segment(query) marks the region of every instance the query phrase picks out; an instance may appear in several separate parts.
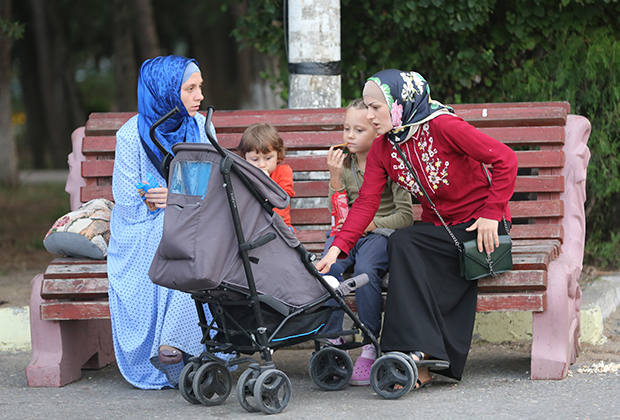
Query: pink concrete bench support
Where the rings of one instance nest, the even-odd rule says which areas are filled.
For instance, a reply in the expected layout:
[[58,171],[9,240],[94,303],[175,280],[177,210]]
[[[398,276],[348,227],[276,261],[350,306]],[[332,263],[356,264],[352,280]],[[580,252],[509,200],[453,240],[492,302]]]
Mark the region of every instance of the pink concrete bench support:
[[547,297],[547,310],[543,312],[533,313],[533,337],[531,367],[531,379],[562,379],[566,377],[570,364],[574,363],[579,352],[581,291],[578,282],[582,267],[585,242],[585,223],[586,177],[590,153],[587,144],[591,128],[589,121],[584,117],[569,115],[565,129],[566,135],[564,148],[566,159],[562,174],[565,178],[565,191],[559,195],[564,203],[564,215],[562,219],[565,235],[561,256],[550,263],[548,274]]
[[81,369],[99,369],[115,361],[112,338],[110,319],[98,320],[51,321],[41,320],[40,311],[41,304],[46,302],[40,295],[43,278],[43,274],[39,274],[31,281],[32,291],[30,301],[30,322],[32,342],[32,353],[30,365],[26,369],[28,385],[32,387],[60,387],[81,378]]

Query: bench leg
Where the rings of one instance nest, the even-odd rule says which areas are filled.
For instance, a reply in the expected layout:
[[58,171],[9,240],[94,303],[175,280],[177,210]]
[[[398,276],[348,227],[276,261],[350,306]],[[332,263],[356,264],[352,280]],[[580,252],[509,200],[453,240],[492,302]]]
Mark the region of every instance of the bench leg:
[[30,318],[32,349],[31,361],[26,370],[28,385],[34,387],[60,387],[81,378],[81,368],[100,368],[114,361],[111,326],[110,320],[66,321],[44,321],[40,319],[40,304],[45,301],[40,297],[43,274],[38,274],[31,282],[32,288],[30,302]]
[[550,263],[548,274],[547,299],[547,310],[541,313],[533,313],[533,336],[531,366],[531,379],[564,379],[567,375],[569,367],[575,361],[579,351],[581,292],[578,283],[581,268],[570,263],[565,255]]

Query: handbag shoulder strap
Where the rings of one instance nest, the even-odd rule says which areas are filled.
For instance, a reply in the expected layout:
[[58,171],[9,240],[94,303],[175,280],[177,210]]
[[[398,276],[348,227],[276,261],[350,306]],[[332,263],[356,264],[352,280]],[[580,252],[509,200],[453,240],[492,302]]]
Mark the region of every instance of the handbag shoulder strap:
[[[414,178],[421,191],[428,201],[431,207],[438,217],[444,227],[454,242],[459,252],[463,252],[462,246],[456,237],[446,223],[443,218],[438,211],[435,205],[427,193],[414,170],[406,157],[400,148],[398,144],[394,144],[395,149],[396,148],[397,152]],[[491,177],[488,170],[485,165],[481,163],[490,185],[492,185]],[[509,235],[509,229],[504,214],[503,216],[503,220],[506,231]]]

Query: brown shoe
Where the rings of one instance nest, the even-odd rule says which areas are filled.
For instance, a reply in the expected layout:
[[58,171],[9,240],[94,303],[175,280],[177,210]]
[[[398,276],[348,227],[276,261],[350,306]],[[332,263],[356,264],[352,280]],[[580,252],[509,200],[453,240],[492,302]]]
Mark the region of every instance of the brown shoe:
[[181,351],[172,347],[162,345],[159,350],[158,357],[159,361],[164,364],[179,364],[182,360],[183,356]]

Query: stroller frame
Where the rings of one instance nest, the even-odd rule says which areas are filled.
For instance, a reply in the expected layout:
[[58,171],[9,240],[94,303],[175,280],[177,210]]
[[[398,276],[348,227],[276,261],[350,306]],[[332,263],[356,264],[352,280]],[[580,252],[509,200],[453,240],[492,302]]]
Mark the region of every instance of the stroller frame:
[[[238,245],[239,252],[247,282],[248,291],[225,283],[214,289],[190,292],[195,302],[206,351],[199,356],[190,358],[179,378],[179,388],[184,398],[191,403],[200,403],[211,406],[223,403],[232,391],[232,379],[229,368],[244,363],[250,363],[249,367],[240,377],[236,388],[238,401],[243,408],[250,412],[262,411],[271,414],[281,412],[289,402],[291,394],[291,384],[287,375],[276,369],[272,356],[273,352],[279,348],[311,340],[315,341],[315,350],[309,362],[310,376],[319,387],[328,390],[337,390],[345,387],[354,372],[352,362],[346,350],[368,344],[374,344],[377,360],[387,359],[378,366],[376,362],[371,371],[371,385],[383,398],[397,398],[409,391],[417,380],[417,367],[412,358],[401,353],[390,353],[382,358],[379,342],[347,305],[342,297],[349,291],[355,289],[354,279],[346,280],[349,287],[333,289],[313,265],[316,255],[307,251],[301,243],[294,248],[308,272],[323,286],[327,294],[314,301],[294,310],[269,295],[258,295],[251,264],[258,262],[249,255],[249,251],[264,245],[277,238],[272,231],[251,242],[245,239],[231,177],[231,172],[236,175],[269,215],[273,215],[273,206],[250,181],[230,156],[231,152],[224,150],[213,136],[210,129],[214,107],[208,106],[205,131],[210,142],[221,157],[219,169],[222,176]],[[342,309],[353,321],[355,329],[323,334],[318,333],[324,324],[314,331],[281,341],[275,337],[288,321],[298,316],[316,311],[332,311]],[[242,306],[251,308],[256,321],[255,332],[249,332],[238,323],[227,309]],[[269,336],[265,320],[265,310],[281,314],[285,317]],[[356,334],[361,331],[364,336],[362,341],[333,346],[327,339]],[[250,345],[233,345],[229,322],[241,331]],[[151,138],[156,145],[160,145],[155,136],[155,128],[177,112],[175,108],[155,123],[151,129]],[[251,356],[241,357],[241,353],[251,354],[259,352],[264,362],[261,366]],[[206,302],[212,310],[213,320],[208,323],[203,306]],[[244,300],[231,300],[218,291],[242,295]],[[236,357],[226,361],[214,353],[236,353]],[[168,169],[172,159],[168,153],[165,157],[165,177],[169,178]],[[212,339],[211,333],[226,337],[224,344]],[[336,307],[318,307],[331,299],[337,303]],[[397,391],[395,385],[402,386]],[[403,372],[406,379],[403,383]]]

